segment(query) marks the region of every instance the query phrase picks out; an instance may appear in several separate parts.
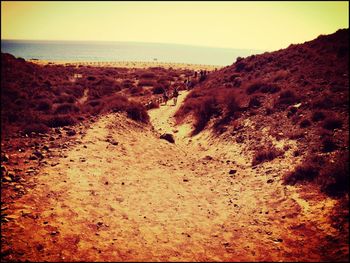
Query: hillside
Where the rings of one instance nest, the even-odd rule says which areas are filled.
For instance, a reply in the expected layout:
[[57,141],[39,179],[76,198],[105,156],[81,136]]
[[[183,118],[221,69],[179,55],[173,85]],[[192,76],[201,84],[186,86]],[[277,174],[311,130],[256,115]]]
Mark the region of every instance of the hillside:
[[285,174],[285,183],[292,184],[308,181],[313,181],[321,186],[321,190],[333,196],[340,196],[348,192],[349,178],[348,174],[349,120],[348,112],[349,108],[349,29],[342,29],[331,35],[320,36],[315,40],[296,45],[291,45],[286,49],[245,58],[238,58],[234,64],[211,74],[190,93],[183,105],[176,114],[178,123],[185,122],[189,115],[194,117],[194,135],[205,129],[212,129],[215,133],[227,138],[233,142],[243,144],[256,154],[251,164],[255,165],[282,155],[287,149],[278,150],[271,143],[270,137],[276,141],[284,140],[296,142],[298,146],[293,156],[297,158],[301,158],[305,161],[291,173]]

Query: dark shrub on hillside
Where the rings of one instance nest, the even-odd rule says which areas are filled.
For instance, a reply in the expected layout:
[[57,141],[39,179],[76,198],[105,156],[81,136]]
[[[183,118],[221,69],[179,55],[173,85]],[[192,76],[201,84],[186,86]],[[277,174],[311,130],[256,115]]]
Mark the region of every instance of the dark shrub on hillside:
[[304,120],[300,122],[300,127],[303,128],[309,127],[311,124],[311,122],[307,119]]
[[70,95],[62,95],[60,96],[55,98],[53,102],[56,103],[73,103],[77,100],[76,99],[74,96]]
[[236,99],[236,97],[234,93],[224,93],[223,92],[222,97],[218,96],[220,103],[217,107],[217,111],[219,115],[222,111],[225,114],[215,122],[214,127],[215,131],[219,133],[225,131],[225,130],[223,126],[227,124],[232,120],[237,118],[239,116],[239,112],[241,109]]
[[268,84],[260,82],[255,82],[247,87],[246,92],[249,96],[250,95],[257,92],[268,93],[272,94],[277,92],[280,91],[280,88],[274,84]]
[[122,85],[123,88],[130,88],[134,87],[133,83],[134,82],[128,79],[126,80],[124,80],[121,85]]
[[79,112],[80,109],[78,107],[71,103],[65,103],[60,105],[56,108],[55,113],[56,114],[65,114],[75,112]]
[[235,67],[235,71],[238,72],[240,72],[244,70],[246,66],[246,65],[243,61],[239,61],[241,62],[236,63]]
[[196,121],[194,126],[195,128],[193,132],[193,134],[197,134],[204,129],[204,128],[207,124],[211,118],[211,117],[219,115],[220,113],[221,112],[216,99],[213,97],[204,97],[195,112],[195,117]]
[[138,87],[134,87],[130,89],[130,93],[134,95],[136,94],[140,94],[143,90],[142,86],[136,86]]
[[326,166],[321,167],[321,172],[319,177],[317,180],[321,187],[321,191],[322,191],[329,195],[334,197],[341,196],[349,192],[349,156],[348,152],[338,153],[335,157],[335,162],[328,162]]
[[48,132],[49,130],[49,129],[46,125],[39,123],[31,123],[33,124],[28,124],[24,127],[23,132],[26,134],[36,133],[40,133],[44,134]]
[[286,91],[281,92],[277,102],[276,105],[277,106],[285,105],[289,105],[293,104],[297,102],[297,98],[294,92],[290,90],[286,90]]
[[335,142],[330,138],[324,138],[322,141],[322,152],[331,152],[337,149],[338,148]]
[[47,126],[52,127],[50,128],[59,127],[70,126],[76,124],[76,119],[70,115],[59,115],[55,116],[48,118],[46,122]]
[[87,79],[87,80],[92,81],[96,80],[96,77],[92,76],[88,76]]
[[311,181],[315,179],[318,176],[319,172],[317,168],[315,166],[307,164],[304,164],[297,166],[294,171],[286,174],[283,179],[285,184],[294,185],[299,182],[302,181]]
[[246,93],[249,95],[250,95],[258,91],[259,91],[260,88],[263,84],[259,82],[260,83],[254,83],[247,87],[249,88],[246,89]]
[[342,120],[338,119],[331,119],[329,118],[325,120],[323,124],[323,128],[327,129],[328,130],[333,130],[339,128],[341,128],[343,123],[342,124]]
[[261,106],[261,102],[259,98],[260,97],[254,96],[251,98],[250,97],[249,106],[251,108],[259,108]]
[[313,122],[317,122],[322,120],[325,119],[325,114],[322,112],[317,111],[313,113],[312,116],[312,120]]
[[334,101],[331,98],[327,96],[327,97],[322,98],[317,100],[314,102],[313,101],[312,107],[318,109],[329,109],[335,106],[335,105]]
[[141,79],[138,84],[139,87],[148,86],[155,86],[156,84],[153,80],[143,79]]
[[126,109],[128,103],[128,99],[126,97],[118,95],[115,95],[105,100],[105,104],[104,111],[107,112],[109,111],[116,112],[122,111]]
[[233,74],[232,74],[229,79],[231,82],[235,80],[236,78],[240,77],[240,74],[235,74],[237,73]]
[[37,106],[36,108],[37,110],[46,112],[50,110],[52,107],[52,103],[51,101],[47,99],[42,99],[44,100],[40,100],[37,102]]
[[160,85],[158,85],[152,89],[153,94],[162,94],[164,92],[164,88]]
[[342,58],[348,56],[348,47],[346,46],[340,46],[337,51],[337,58]]
[[149,73],[144,73],[139,77],[145,79],[150,79],[155,78],[155,74],[151,72],[147,72]]
[[127,114],[128,117],[136,121],[147,123],[149,122],[149,116],[146,110],[142,105],[135,103],[131,103],[127,108],[126,110]]
[[283,154],[283,152],[271,146],[267,148],[258,149],[255,153],[254,157],[253,158],[252,165],[254,166],[261,163],[268,161],[270,161]]
[[88,106],[89,105],[93,107],[97,107],[95,106],[101,105],[101,101],[99,100],[92,100],[88,102]]

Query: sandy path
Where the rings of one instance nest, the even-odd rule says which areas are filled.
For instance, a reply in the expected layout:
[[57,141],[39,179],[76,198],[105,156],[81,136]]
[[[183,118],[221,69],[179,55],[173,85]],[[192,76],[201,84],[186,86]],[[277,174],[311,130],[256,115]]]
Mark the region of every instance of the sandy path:
[[[205,133],[189,139],[186,134],[189,127],[174,127],[171,117],[187,93],[182,92],[177,106],[162,106],[149,112],[155,130],[150,127],[144,128],[122,115],[112,115],[104,116],[94,123],[77,145],[61,153],[66,157],[51,161],[60,163],[56,166],[43,169],[38,177],[33,178],[37,186],[11,206],[13,220],[7,223],[4,233],[8,238],[7,246],[12,248],[9,259],[37,261],[235,261],[303,261],[318,261],[337,256],[328,254],[325,237],[337,234],[326,217],[335,202],[331,200],[308,202],[301,198],[296,189],[281,185],[280,173],[291,165],[286,158],[280,158],[255,168],[250,165],[251,157],[236,144],[216,140]],[[175,145],[159,139],[159,133],[178,130]],[[343,245],[338,250],[347,250]],[[273,182],[267,183],[268,178]]]

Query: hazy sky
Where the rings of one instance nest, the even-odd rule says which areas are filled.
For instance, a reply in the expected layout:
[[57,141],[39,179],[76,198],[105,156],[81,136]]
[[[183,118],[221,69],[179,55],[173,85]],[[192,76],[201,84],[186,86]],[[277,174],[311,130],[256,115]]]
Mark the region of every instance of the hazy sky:
[[286,47],[292,43],[300,43],[311,40],[321,34],[330,34],[341,28],[348,28],[348,1],[336,2],[231,2],[176,2],[172,1],[156,2],[67,2],[13,2],[1,1],[1,39],[63,40],[99,40],[153,42],[186,44],[219,47],[275,50]]

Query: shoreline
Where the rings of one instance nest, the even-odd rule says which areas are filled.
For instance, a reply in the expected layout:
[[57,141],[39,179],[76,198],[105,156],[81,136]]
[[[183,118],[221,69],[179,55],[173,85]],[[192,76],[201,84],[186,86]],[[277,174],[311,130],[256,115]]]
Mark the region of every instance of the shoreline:
[[27,61],[39,65],[52,65],[75,66],[77,67],[82,66],[105,67],[132,68],[141,68],[160,67],[168,69],[170,68],[179,69],[204,70],[211,71],[220,69],[226,66],[216,65],[195,64],[187,63],[163,62],[153,61],[155,62],[135,61],[54,61],[34,59],[29,59],[25,61]]

